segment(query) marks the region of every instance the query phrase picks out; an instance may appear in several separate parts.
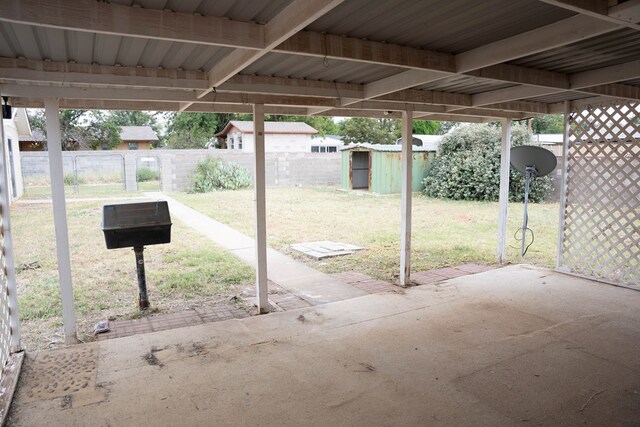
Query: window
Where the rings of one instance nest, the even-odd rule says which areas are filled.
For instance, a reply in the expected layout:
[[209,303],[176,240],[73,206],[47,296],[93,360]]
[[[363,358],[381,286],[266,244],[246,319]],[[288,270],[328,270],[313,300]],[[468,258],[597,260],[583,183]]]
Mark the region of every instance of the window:
[[335,146],[311,146],[311,152],[314,153],[336,153],[337,151],[337,147]]
[[132,142],[134,143],[129,143],[128,145],[128,149],[131,150],[138,150],[138,143],[136,142]]
[[228,138],[230,139],[230,149],[234,149],[235,148],[234,146],[234,142],[235,142],[233,137]]
[[242,150],[243,146],[242,141],[242,136],[238,136],[238,149],[241,150]]

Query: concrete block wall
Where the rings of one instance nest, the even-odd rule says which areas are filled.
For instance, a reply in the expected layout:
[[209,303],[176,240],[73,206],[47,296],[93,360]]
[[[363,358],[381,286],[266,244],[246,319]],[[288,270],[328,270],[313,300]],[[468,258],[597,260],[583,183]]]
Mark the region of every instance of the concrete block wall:
[[[332,185],[340,183],[341,165],[341,153],[266,153],[265,157],[266,167],[266,186],[327,185]],[[197,163],[208,157],[217,157],[224,161],[238,164],[250,171],[252,178],[254,173],[254,158],[252,153],[240,153],[223,150],[165,150],[172,151],[171,158],[172,167],[171,188],[164,191],[185,191],[189,186]]]
[[[119,152],[111,151],[81,151],[63,152],[64,174],[73,173],[75,168],[79,174],[87,173],[120,174],[128,191],[135,191],[137,187],[136,180],[136,171],[142,160],[149,157],[157,157],[160,167],[161,187],[165,192],[184,191],[189,188],[197,163],[209,157],[217,157],[226,162],[232,162],[247,168],[253,177],[254,165],[253,153],[234,152],[225,150],[136,150]],[[341,169],[341,153],[266,153],[266,186],[287,186],[336,185],[340,183]],[[22,175],[26,179],[36,177],[40,178],[49,176],[48,152],[21,152]]]

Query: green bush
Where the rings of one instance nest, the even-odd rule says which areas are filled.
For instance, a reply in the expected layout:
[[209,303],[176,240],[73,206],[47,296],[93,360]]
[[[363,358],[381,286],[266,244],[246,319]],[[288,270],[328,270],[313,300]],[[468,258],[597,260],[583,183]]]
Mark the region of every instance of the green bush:
[[76,177],[74,173],[67,173],[69,174],[65,174],[63,179],[64,181],[64,185],[71,186],[78,184],[83,184],[85,183],[85,179],[83,177],[79,176],[78,175],[77,180],[76,182]]
[[155,170],[147,167],[142,167],[137,169],[136,174],[136,178],[137,182],[140,182],[155,181],[159,179],[159,175],[158,171]]
[[[425,192],[427,196],[445,199],[488,201],[497,201],[499,197],[501,131],[499,127],[488,125],[470,125],[461,127],[444,137],[439,147],[438,154],[430,167],[424,180]],[[551,190],[551,175],[533,180],[530,191],[530,202],[543,202]],[[522,201],[524,196],[524,176],[511,167],[509,195],[510,201]],[[512,127],[512,146],[534,145],[531,134],[525,126],[516,125]]]
[[231,163],[225,164],[221,159],[208,157],[203,161],[197,164],[195,172],[192,181],[190,192],[197,193],[211,192],[219,190],[235,190],[250,187],[252,182],[251,175],[247,169],[237,164]]

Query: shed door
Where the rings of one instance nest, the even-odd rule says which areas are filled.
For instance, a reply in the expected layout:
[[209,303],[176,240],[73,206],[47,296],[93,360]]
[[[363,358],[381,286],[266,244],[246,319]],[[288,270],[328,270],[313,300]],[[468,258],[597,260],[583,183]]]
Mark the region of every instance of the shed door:
[[369,189],[369,152],[360,152],[354,151],[352,154],[352,189]]

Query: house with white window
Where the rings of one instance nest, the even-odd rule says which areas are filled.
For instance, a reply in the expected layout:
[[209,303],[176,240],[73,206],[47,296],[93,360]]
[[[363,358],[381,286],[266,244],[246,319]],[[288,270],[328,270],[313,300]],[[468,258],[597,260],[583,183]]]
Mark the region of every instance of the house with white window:
[[[331,152],[336,153],[343,146],[342,142],[331,137],[317,138],[318,131],[304,122],[264,122],[265,152],[315,152],[322,153]],[[234,121],[229,122],[222,131],[214,135],[218,138],[218,145],[222,148],[239,152],[245,152],[250,153],[254,152],[254,129],[252,121]]]

